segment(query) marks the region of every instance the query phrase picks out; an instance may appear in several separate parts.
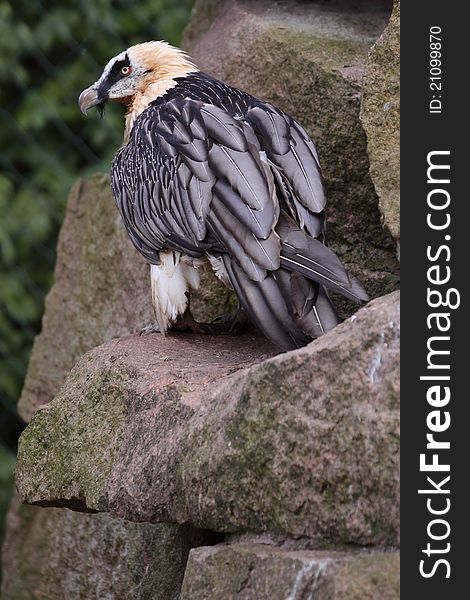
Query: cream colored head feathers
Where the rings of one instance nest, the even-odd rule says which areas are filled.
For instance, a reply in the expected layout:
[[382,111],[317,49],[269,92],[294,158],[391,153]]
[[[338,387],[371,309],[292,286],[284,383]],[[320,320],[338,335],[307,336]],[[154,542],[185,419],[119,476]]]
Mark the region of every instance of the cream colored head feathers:
[[100,108],[107,100],[126,104],[128,111],[126,117],[126,137],[127,137],[137,116],[148,107],[150,103],[176,84],[175,79],[179,77],[183,77],[198,70],[183,51],[163,41],[151,41],[133,46],[113,58],[107,63],[99,80],[81,93],[79,100],[80,107],[83,113],[89,108],[96,105]]
[[142,67],[149,72],[149,76],[153,77],[156,81],[161,79],[178,77],[198,70],[181,49],[172,46],[166,42],[162,41],[151,41],[130,47],[127,51],[131,64]]

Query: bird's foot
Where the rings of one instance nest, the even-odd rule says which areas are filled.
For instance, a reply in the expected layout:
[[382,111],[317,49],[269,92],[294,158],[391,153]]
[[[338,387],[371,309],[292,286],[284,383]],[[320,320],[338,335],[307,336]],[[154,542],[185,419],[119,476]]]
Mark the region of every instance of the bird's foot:
[[245,331],[252,323],[245,311],[240,308],[234,313],[220,315],[212,321],[211,326],[216,328],[216,333],[223,335],[235,334],[239,334]]
[[197,334],[210,335],[216,334],[212,327],[212,324],[202,323],[196,321],[189,310],[188,308],[184,314],[179,316],[175,322],[172,327],[172,331],[189,332]]
[[155,333],[160,333],[160,329],[156,323],[154,323],[148,325],[144,327],[139,331],[139,335],[145,335]]
[[[226,335],[242,333],[251,323],[244,310],[238,309],[235,313],[219,315],[210,323],[196,322],[188,307],[184,313],[180,315],[171,327],[171,331],[186,332],[202,335]],[[156,333],[160,333],[160,329],[156,323],[152,323],[141,329],[138,335],[144,335]]]

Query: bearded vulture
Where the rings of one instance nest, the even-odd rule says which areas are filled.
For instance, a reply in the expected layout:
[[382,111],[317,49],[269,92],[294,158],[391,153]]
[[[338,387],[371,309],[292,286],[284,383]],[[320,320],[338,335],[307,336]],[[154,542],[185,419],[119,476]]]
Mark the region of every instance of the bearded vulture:
[[292,116],[271,105],[199,71],[184,52],[164,42],[152,41],[131,47],[109,61],[100,78],[79,96],[79,105],[83,114],[94,105],[101,111],[107,101],[121,102],[127,106],[125,138],[112,163],[111,184],[115,200],[132,243],[150,264],[152,296],[158,329],[163,334],[187,313],[189,293],[200,285],[199,269],[207,260],[224,284],[234,290],[241,306],[266,336],[285,350],[300,347],[333,328],[340,321],[326,290],[335,291],[358,303],[369,298],[358,280],[348,273],[335,253],[325,245],[325,198],[320,165],[315,146],[304,129]]

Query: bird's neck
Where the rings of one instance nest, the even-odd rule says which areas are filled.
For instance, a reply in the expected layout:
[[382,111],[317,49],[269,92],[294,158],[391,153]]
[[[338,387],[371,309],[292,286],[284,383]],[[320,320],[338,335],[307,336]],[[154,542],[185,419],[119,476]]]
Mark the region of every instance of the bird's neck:
[[165,94],[168,90],[177,85],[177,78],[184,77],[199,70],[189,60],[183,60],[178,63],[174,64],[167,68],[162,68],[147,77],[143,86],[130,100],[126,117],[125,133],[124,142],[128,141],[132,128],[137,117],[154,101]]

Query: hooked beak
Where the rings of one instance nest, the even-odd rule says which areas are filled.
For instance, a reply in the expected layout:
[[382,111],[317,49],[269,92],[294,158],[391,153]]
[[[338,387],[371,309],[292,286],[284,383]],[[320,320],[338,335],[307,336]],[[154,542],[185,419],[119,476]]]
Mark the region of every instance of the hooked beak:
[[90,86],[90,87],[81,92],[78,101],[79,106],[82,113],[86,115],[88,109],[99,104],[101,102],[98,98],[98,93],[94,86]]

